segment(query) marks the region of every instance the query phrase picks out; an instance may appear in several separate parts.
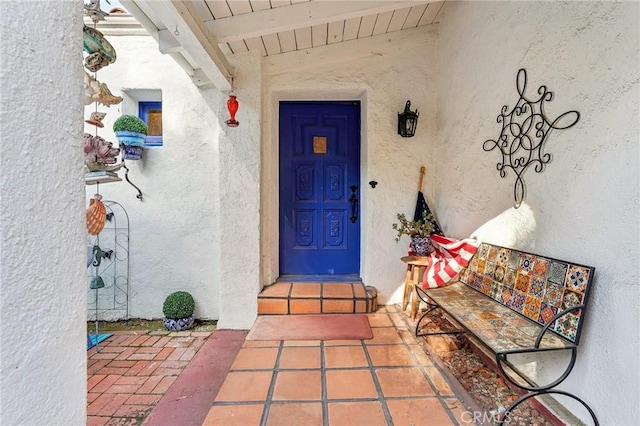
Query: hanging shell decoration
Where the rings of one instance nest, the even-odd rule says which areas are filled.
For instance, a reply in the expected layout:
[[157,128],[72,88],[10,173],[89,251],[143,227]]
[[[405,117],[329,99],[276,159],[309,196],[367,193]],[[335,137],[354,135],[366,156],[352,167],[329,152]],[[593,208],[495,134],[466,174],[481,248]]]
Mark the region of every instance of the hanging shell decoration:
[[124,99],[122,97],[113,95],[105,83],[101,83],[87,73],[85,72],[84,84],[85,94],[85,105],[88,105],[94,102],[97,102],[107,107],[121,103]]
[[107,141],[99,136],[94,136],[85,132],[83,141],[85,157],[85,164],[89,171],[98,171],[102,170],[115,171],[122,167],[122,163],[116,165],[117,158],[120,154],[120,149],[113,146],[112,142]]
[[116,61],[116,52],[112,45],[106,40],[101,32],[95,29],[85,25],[83,28],[83,46],[85,51],[89,54],[99,53],[105,57],[108,62],[107,65]]
[[93,198],[90,199],[90,204],[86,212],[86,224],[87,230],[90,235],[97,235],[101,232],[104,227],[106,220],[106,209],[104,205],[101,200],[102,196],[99,194],[95,194]]

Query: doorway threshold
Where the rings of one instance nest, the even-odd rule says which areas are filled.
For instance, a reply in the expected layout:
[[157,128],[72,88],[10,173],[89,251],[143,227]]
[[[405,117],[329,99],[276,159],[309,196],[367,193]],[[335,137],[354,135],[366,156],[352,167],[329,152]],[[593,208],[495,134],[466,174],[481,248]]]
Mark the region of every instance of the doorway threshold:
[[283,275],[277,278],[276,282],[334,282],[357,283],[362,282],[362,279],[356,274],[330,275],[300,275],[296,274],[294,275]]

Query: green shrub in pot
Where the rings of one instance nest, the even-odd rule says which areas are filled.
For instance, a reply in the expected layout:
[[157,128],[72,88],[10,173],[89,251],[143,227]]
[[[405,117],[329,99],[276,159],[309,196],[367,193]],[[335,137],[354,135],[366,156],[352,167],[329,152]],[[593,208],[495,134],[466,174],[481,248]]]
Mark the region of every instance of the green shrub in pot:
[[181,331],[186,330],[192,327],[194,323],[193,313],[195,308],[195,302],[191,294],[185,291],[177,291],[167,296],[163,304],[164,322],[165,327],[171,331]]

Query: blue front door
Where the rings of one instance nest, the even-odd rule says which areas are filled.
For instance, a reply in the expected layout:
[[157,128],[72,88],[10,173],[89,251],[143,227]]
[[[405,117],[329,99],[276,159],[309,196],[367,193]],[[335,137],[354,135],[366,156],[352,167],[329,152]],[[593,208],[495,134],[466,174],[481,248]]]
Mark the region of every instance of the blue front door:
[[360,184],[360,102],[281,102],[279,114],[280,172],[280,275],[359,275],[360,251],[360,216],[359,212]]

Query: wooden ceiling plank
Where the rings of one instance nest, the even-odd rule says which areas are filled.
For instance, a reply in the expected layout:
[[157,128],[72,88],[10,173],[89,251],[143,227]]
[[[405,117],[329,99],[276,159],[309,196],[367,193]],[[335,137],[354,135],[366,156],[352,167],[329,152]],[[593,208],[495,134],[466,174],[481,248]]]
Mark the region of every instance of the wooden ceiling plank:
[[296,41],[296,46],[297,50],[307,49],[312,47],[312,42],[311,27],[307,27],[303,28],[294,30]]
[[252,37],[254,38],[246,39],[245,41],[249,51],[256,50],[260,52],[262,56],[266,56],[267,54],[262,37]]
[[444,8],[445,8],[447,0],[443,0],[440,5],[440,6],[432,23],[438,23],[442,16]]
[[407,18],[411,8],[406,8],[402,9],[394,10],[391,20],[387,29],[387,32],[391,32],[401,30],[403,27]]
[[439,1],[437,2],[433,2],[428,4],[425,12],[417,25],[420,26],[429,25],[433,23],[444,2],[445,1]]
[[419,22],[427,8],[426,4],[414,7],[411,7],[410,11],[404,24],[403,29],[409,28],[413,28],[417,26]]
[[237,41],[232,41],[228,43],[227,43],[234,54],[238,53],[247,52],[248,48],[244,40],[235,40]]
[[313,47],[322,46],[327,44],[327,30],[328,24],[322,24],[320,25],[316,25],[311,27],[312,39],[312,43]]
[[281,49],[280,42],[278,38],[278,33],[274,34],[269,34],[262,37],[266,51],[267,55],[273,55],[281,53]]
[[291,5],[291,1],[289,0],[272,0],[270,1],[272,9],[273,8],[277,8],[285,6],[289,6]]
[[278,38],[280,42],[280,48],[283,53],[296,50],[296,39],[294,30],[290,30],[284,32],[278,33]]
[[368,16],[363,16],[361,20],[360,27],[358,34],[358,38],[368,37],[372,35],[373,31],[376,21],[377,15],[370,15]]
[[394,11],[388,11],[390,12],[379,13],[373,30],[373,35],[376,35],[386,33]]
[[226,1],[214,0],[204,0],[213,15],[213,19],[220,19],[232,16],[231,11]]
[[332,22],[328,24],[327,44],[331,44],[341,42],[343,41],[343,36],[345,21]]
[[[374,15],[391,11],[397,8],[404,8],[417,5],[415,1],[366,1],[343,1],[339,2],[325,1],[314,1],[299,3],[293,5],[254,12],[222,19],[206,21],[205,24],[213,36],[221,43],[233,40],[243,39],[310,26],[325,24],[336,21],[359,17],[363,15]],[[235,3],[231,0],[230,4]]]
[[222,52],[225,56],[233,54],[233,53],[228,43],[223,43],[225,44],[220,44],[219,47]]
[[185,5],[192,10],[196,15],[193,16],[198,16],[204,21],[214,19],[214,17],[208,6],[206,2],[202,1],[184,1]]
[[344,29],[343,34],[343,41],[346,41],[356,39],[358,36],[358,32],[360,27],[361,17],[352,18],[345,21]]
[[254,12],[262,10],[270,9],[271,7],[269,0],[250,0],[251,7]]
[[227,0],[227,3],[234,17],[235,16],[245,14],[249,14],[253,12],[249,0]]

